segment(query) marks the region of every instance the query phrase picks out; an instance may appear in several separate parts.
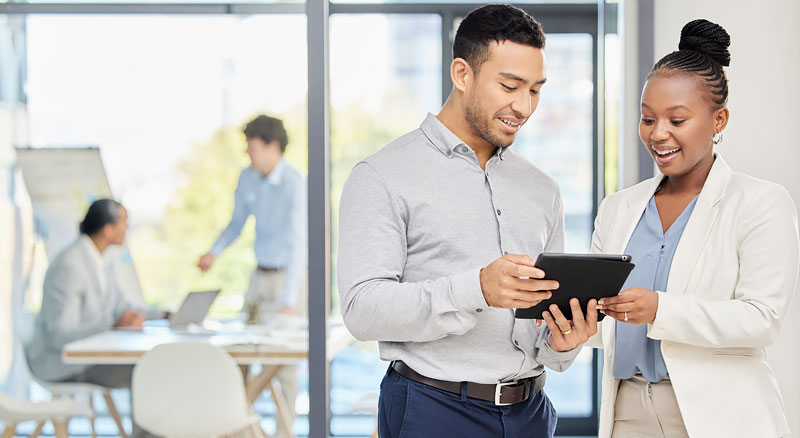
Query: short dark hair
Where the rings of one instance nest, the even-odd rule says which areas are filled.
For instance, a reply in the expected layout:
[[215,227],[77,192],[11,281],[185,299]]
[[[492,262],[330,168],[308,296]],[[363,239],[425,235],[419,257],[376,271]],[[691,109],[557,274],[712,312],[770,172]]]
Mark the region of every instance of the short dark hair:
[[282,153],[284,152],[288,143],[288,137],[283,122],[279,119],[261,114],[251,121],[244,127],[243,132],[247,138],[260,138],[266,143],[270,143],[273,141],[278,141]]
[[726,30],[719,25],[704,19],[697,19],[688,23],[682,28],[678,51],[674,51],[660,59],[654,66],[648,75],[648,79],[658,73],[668,73],[672,71],[694,75],[701,79],[709,92],[712,101],[717,108],[721,108],[726,105],[728,98],[728,80],[723,67],[729,66],[731,58],[728,48],[730,44],[730,37]]
[[111,199],[101,199],[93,202],[90,206],[83,220],[78,227],[81,234],[94,235],[100,231],[108,224],[116,224],[119,220],[121,216],[120,209],[123,206],[118,202]]
[[493,41],[499,44],[504,41],[508,41],[541,49],[545,47],[545,37],[540,23],[520,8],[506,4],[494,4],[480,7],[469,12],[459,25],[453,45],[453,57],[465,59],[472,69],[477,73],[480,67],[489,57],[489,46]]

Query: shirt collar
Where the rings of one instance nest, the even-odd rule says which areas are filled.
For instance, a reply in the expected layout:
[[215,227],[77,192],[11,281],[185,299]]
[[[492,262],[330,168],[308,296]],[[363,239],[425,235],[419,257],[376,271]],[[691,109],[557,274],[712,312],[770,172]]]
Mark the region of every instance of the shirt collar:
[[98,249],[94,243],[89,236],[84,234],[80,238],[86,248],[92,259],[98,267],[104,267],[105,263],[105,258],[101,252]]
[[[427,117],[423,121],[420,126],[422,131],[435,147],[448,157],[453,157],[455,148],[462,146],[469,147],[455,134],[450,130],[432,113],[428,113]],[[503,160],[505,151],[509,147],[498,148],[494,155]]]
[[449,157],[453,156],[455,148],[462,145],[466,146],[462,140],[451,131],[433,114],[429,113],[420,126],[421,130],[436,148]]
[[273,185],[279,185],[281,181],[284,169],[284,160],[285,159],[281,158],[272,170],[266,177],[267,182]]

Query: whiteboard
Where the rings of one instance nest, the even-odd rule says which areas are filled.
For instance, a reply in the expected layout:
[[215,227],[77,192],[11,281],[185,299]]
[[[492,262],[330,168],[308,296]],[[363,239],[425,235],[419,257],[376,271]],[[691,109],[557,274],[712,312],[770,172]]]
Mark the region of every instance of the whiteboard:
[[[33,207],[34,227],[38,236],[42,239],[47,255],[51,259],[76,240],[79,235],[78,227],[92,201],[103,198],[113,198],[98,147],[88,147],[86,148],[16,148],[17,162]],[[135,303],[143,304],[143,296],[131,255],[126,245],[108,247],[108,252],[114,274],[120,287],[127,298]]]

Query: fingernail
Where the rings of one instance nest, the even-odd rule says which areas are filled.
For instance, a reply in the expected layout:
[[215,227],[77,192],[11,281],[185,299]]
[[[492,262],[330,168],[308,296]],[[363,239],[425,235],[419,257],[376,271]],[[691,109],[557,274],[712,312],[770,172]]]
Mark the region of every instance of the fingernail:
[[602,306],[603,305],[606,303],[602,300],[600,300],[599,302],[598,300],[598,304]]
[[552,289],[558,289],[559,287],[559,283],[557,282],[553,282],[553,286]]
[[596,309],[601,310],[605,309],[604,308],[604,306],[600,305],[596,305]]
[[550,291],[549,293],[548,291],[547,296],[548,299],[552,297],[552,293]]

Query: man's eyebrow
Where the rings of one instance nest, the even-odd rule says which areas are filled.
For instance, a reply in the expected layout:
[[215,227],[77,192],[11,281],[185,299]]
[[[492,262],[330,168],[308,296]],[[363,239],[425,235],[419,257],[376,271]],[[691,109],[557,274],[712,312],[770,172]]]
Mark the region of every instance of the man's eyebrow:
[[504,77],[515,81],[525,82],[527,81],[523,78],[512,73],[502,72],[498,74]]
[[[527,80],[519,76],[512,73],[504,72],[499,73],[499,75],[508,79],[520,82],[527,82]],[[544,84],[547,80],[548,79],[544,78],[535,83],[534,85],[539,85]]]

